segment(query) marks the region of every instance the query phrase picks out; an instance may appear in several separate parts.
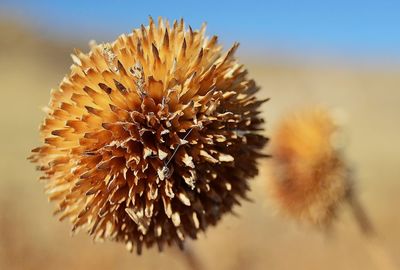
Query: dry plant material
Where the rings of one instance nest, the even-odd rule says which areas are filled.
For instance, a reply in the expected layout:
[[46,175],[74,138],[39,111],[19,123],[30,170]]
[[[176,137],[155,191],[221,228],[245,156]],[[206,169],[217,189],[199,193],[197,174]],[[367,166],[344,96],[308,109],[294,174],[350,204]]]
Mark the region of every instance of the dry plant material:
[[346,203],[351,208],[359,229],[366,240],[366,247],[377,269],[399,269],[389,251],[380,242],[370,220],[358,199],[354,187],[350,168],[346,163],[336,142],[338,128],[330,114],[322,108],[314,108],[294,113],[284,119],[278,127],[272,145],[273,165],[271,168],[273,172],[269,185],[275,202],[279,205],[282,212],[300,222],[311,224],[326,230],[331,226],[342,203]]
[[272,166],[273,173],[270,185],[273,197],[283,212],[299,221],[323,227],[329,226],[334,218],[340,203],[346,200],[352,192],[352,185],[350,179],[350,172],[340,153],[335,147],[332,141],[337,130],[333,120],[325,110],[319,108],[292,114],[281,121],[274,135],[274,141],[272,145],[272,151],[274,166]]
[[168,21],[159,20],[157,25],[150,17],[149,26],[142,26],[128,35],[120,35],[114,43],[98,45],[92,42],[90,52],[85,54],[77,50],[72,56],[74,63],[71,67],[71,73],[64,78],[58,89],[52,90],[45,120],[40,129],[45,144],[33,150],[32,161],[38,164],[38,169],[43,172],[46,192],[51,200],[57,203],[56,212],[62,220],[68,218],[73,225],[73,231],[84,229],[97,240],[108,239],[125,243],[129,250],[135,248],[139,254],[143,245],[149,247],[155,244],[161,249],[166,244],[176,243],[181,247],[186,237],[195,238],[199,232],[218,222],[223,214],[227,212],[244,197],[249,188],[248,180],[258,174],[256,160],[263,155],[259,152],[268,140],[260,132],[263,121],[259,115],[259,107],[266,100],[259,100],[254,96],[258,89],[254,81],[247,78],[247,71],[233,58],[238,44],[223,53],[215,35],[210,39],[204,36],[205,26],[198,31],[185,28],[183,20],[170,26]]

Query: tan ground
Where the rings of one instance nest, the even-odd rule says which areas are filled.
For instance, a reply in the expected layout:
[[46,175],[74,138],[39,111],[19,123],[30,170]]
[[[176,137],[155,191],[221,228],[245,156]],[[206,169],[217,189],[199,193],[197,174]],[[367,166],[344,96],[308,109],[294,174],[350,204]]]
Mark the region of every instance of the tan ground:
[[[26,159],[31,148],[38,145],[38,126],[43,116],[40,107],[47,104],[50,88],[55,87],[67,71],[70,64],[69,54],[74,44],[70,42],[64,45],[37,37],[33,33],[13,24],[0,23],[0,96],[1,100],[0,115],[0,269],[186,269],[186,265],[176,251],[159,254],[154,250],[146,251],[142,257],[127,253],[122,245],[110,243],[94,244],[83,233],[71,238],[69,232],[69,224],[59,222],[51,215],[52,209],[43,192],[43,185],[37,181],[39,175]],[[247,61],[250,73],[262,87],[261,96],[273,98],[264,107],[268,134],[283,113],[308,104],[321,104],[340,111],[347,116],[346,139],[348,146],[347,155],[356,168],[360,196],[381,235],[383,243],[400,265],[400,215],[399,211],[400,165],[399,119],[400,113],[400,69],[379,70],[371,68],[357,69],[339,65],[299,65],[281,64],[275,60],[255,65]],[[266,159],[261,165],[261,175],[253,181],[251,196],[255,202],[244,202],[243,206],[235,209],[239,216],[226,216],[216,228],[212,228],[196,242],[190,242],[191,249],[196,253],[204,269],[341,269],[345,270],[362,269],[385,269],[381,266],[375,266],[373,256],[379,256],[378,250],[369,248],[364,239],[360,236],[349,212],[344,210],[332,233],[327,235],[306,228],[302,228],[276,215],[275,210],[266,198],[265,185],[269,163]]]

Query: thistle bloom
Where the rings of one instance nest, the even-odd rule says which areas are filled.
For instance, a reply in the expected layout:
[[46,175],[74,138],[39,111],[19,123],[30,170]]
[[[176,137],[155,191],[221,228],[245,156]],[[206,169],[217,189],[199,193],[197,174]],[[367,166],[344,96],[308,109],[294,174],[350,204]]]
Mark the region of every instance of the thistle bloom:
[[93,45],[88,55],[77,50],[72,56],[74,63],[71,67],[71,73],[64,78],[58,89],[52,90],[46,118],[40,129],[45,144],[33,150],[32,161],[37,163],[46,184],[45,188],[50,200],[57,202],[57,212],[61,219],[68,218],[73,225],[73,230],[84,229],[97,240],[107,239],[124,242],[129,250],[135,248],[139,254],[143,245],[149,247],[156,243],[160,250],[166,244],[176,243],[181,247],[185,237],[195,238],[199,231],[203,231],[210,225],[215,225],[224,213],[229,212],[249,188],[248,179],[257,175],[256,159],[262,156],[259,152],[268,139],[258,133],[263,121],[259,116],[259,107],[263,102],[254,96],[258,89],[253,80],[247,79],[247,71],[233,58],[238,44],[223,54],[215,36],[209,39],[204,36],[205,28],[197,31],[186,29],[182,20],[171,25],[159,19],[157,27],[151,18],[149,26],[134,30],[132,34],[119,36],[117,40],[110,44]]
[[323,227],[331,224],[340,203],[350,198],[351,192],[350,172],[339,151],[333,142],[333,138],[337,131],[337,127],[328,112],[322,109],[312,109],[293,114],[284,119],[277,128],[272,146],[272,154],[274,158],[273,174],[271,179],[270,188],[272,188],[273,197],[283,212],[299,221],[303,221]]

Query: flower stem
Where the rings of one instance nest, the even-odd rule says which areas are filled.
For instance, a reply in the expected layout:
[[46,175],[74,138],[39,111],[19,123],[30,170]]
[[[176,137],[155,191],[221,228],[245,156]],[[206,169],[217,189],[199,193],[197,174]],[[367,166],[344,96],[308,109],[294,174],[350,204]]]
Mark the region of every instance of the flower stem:
[[352,210],[353,214],[358,226],[361,233],[364,237],[366,244],[365,246],[367,250],[377,269],[382,270],[393,270],[400,269],[397,265],[393,257],[381,241],[381,240],[365,210],[365,209],[357,198],[353,195],[348,197],[348,202]]

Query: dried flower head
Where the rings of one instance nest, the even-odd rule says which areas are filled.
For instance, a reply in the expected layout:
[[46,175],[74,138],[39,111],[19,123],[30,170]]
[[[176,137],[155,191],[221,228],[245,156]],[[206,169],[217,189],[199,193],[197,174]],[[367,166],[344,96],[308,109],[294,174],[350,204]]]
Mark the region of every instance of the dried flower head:
[[272,146],[273,164],[272,168],[273,172],[270,185],[273,197],[283,212],[298,220],[325,227],[331,223],[341,202],[348,198],[351,188],[349,170],[333,141],[337,131],[337,127],[328,112],[319,108],[304,111],[293,114],[282,120],[275,133]]
[[73,230],[80,228],[87,230],[96,240],[109,239],[125,243],[131,251],[135,246],[140,254],[143,245],[149,247],[156,243],[161,250],[165,243],[182,245],[185,237],[195,238],[199,231],[216,224],[223,214],[230,211],[248,189],[248,179],[257,175],[256,159],[262,156],[259,152],[266,142],[266,138],[258,133],[263,121],[259,116],[259,106],[264,102],[257,99],[254,95],[258,90],[253,80],[247,79],[247,71],[233,58],[238,44],[223,54],[215,36],[209,39],[204,36],[205,26],[198,31],[186,29],[182,20],[171,25],[160,19],[157,27],[150,17],[149,27],[142,26],[128,35],[122,35],[112,44],[93,45],[88,55],[78,51],[72,56],[74,63],[71,67],[71,73],[63,79],[58,89],[52,91],[46,117],[40,130],[45,144],[33,150],[32,160],[39,164],[50,200],[58,202],[57,212],[61,219],[69,218],[73,225]]

